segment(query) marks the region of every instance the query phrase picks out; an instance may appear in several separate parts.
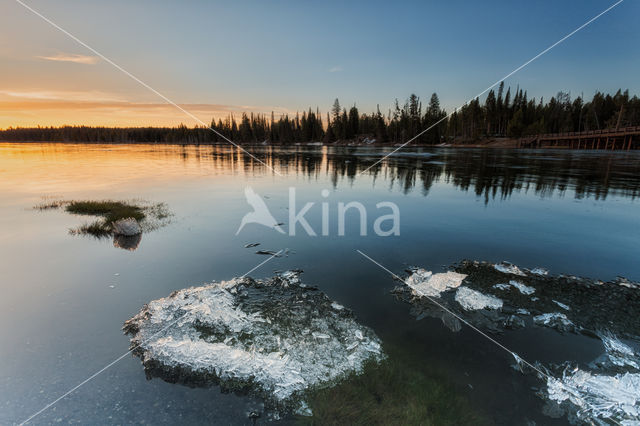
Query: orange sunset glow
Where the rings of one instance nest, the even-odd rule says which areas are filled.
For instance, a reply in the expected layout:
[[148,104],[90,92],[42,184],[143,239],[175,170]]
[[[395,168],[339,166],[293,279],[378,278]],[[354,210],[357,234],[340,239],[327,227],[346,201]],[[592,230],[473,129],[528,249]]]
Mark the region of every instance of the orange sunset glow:
[[180,104],[180,106],[203,122],[197,121],[173,105],[166,103],[138,103],[107,96],[97,92],[89,92],[82,94],[72,92],[59,94],[45,91],[35,92],[15,92],[5,91],[0,93],[0,128],[75,125],[129,127],[160,126],[176,126],[183,124],[190,126],[208,124],[213,119],[225,118],[231,114],[238,116],[244,113],[257,113],[270,114],[272,110],[276,117],[290,112],[282,108],[265,109],[264,107],[244,106],[233,106],[209,104]]

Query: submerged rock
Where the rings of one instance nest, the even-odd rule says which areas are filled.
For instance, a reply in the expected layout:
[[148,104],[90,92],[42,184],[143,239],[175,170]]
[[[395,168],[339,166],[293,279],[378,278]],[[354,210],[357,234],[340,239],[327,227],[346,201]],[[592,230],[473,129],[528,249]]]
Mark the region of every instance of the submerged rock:
[[474,261],[463,261],[454,267],[455,272],[467,275],[464,285],[483,293],[500,297],[504,303],[503,311],[513,311],[524,316],[528,325],[551,327],[562,332],[573,332],[582,333],[592,337],[596,335],[600,329],[605,328],[619,336],[640,339],[640,299],[640,285],[623,278],[618,278],[614,281],[604,282],[592,279],[565,275],[552,275],[541,268],[535,268],[530,270],[509,264],[497,264]]
[[[413,306],[412,313],[417,317],[429,316],[438,318],[444,315],[441,307],[437,307],[429,298],[438,297],[437,302],[448,310],[461,315],[476,326],[484,326],[493,331],[501,331],[507,325],[551,327],[561,332],[582,333],[592,337],[602,328],[607,328],[617,335],[640,340],[640,289],[640,285],[623,278],[608,282],[563,275],[554,276],[539,268],[528,270],[505,262],[498,264],[474,261],[463,261],[447,273],[436,274],[421,268],[413,268],[404,280],[405,285],[394,289],[396,295]],[[469,290],[478,292],[492,300],[482,307],[464,300],[473,295]],[[519,315],[524,321],[517,320],[510,315]],[[476,311],[484,315],[469,315]]]
[[134,354],[140,357],[148,374],[168,381],[201,386],[219,383],[224,390],[245,391],[261,397],[273,408],[291,412],[301,405],[303,394],[307,389],[330,386],[350,374],[360,372],[367,361],[381,361],[384,357],[380,341],[372,330],[357,323],[348,309],[332,301],[320,291],[301,283],[298,271],[288,271],[267,280],[254,280],[250,278],[236,278],[228,281],[180,290],[165,298],[152,301],[124,325],[125,333],[131,335],[131,344]]
[[[542,365],[531,360],[538,366],[534,369],[522,367],[534,365],[524,362],[515,352],[516,369],[525,373],[547,371],[539,377],[544,379],[544,385],[538,394],[548,401],[543,411],[556,417],[566,415],[570,423],[601,425],[615,424],[640,425],[640,355],[637,349],[640,345],[640,285],[623,278],[608,282],[563,275],[554,276],[540,268],[529,270],[505,263],[497,264],[473,261],[463,261],[450,272],[462,278],[452,286],[446,285],[430,286],[431,273],[422,269],[413,269],[402,285],[393,291],[402,300],[411,304],[411,314],[420,319],[426,316],[438,318],[452,331],[458,331],[464,322],[492,332],[535,326],[551,328],[559,332],[581,333],[591,338],[599,337],[605,350],[604,354],[587,365],[577,365],[572,360],[559,365]],[[437,294],[438,300],[421,297],[421,293]],[[623,338],[629,339],[629,344],[622,342]]]
[[112,231],[114,235],[133,236],[143,233],[138,221],[134,218],[130,217],[128,218],[120,219],[112,223]]
[[113,237],[113,243],[114,247],[124,249],[130,251],[135,251],[138,247],[142,239],[142,233],[140,233],[132,236],[128,236],[119,234],[115,234]]

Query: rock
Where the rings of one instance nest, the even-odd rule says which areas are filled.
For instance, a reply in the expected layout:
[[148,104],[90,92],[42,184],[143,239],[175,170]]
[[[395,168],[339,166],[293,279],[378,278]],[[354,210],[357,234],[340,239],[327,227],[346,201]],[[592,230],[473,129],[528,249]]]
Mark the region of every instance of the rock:
[[133,251],[137,249],[140,243],[142,238],[142,234],[138,232],[138,234],[130,236],[119,234],[115,234],[113,237],[113,246],[115,247],[124,249],[129,251]]
[[112,230],[115,235],[134,236],[142,233],[142,230],[138,222],[135,218],[131,218],[120,219],[116,221],[112,224]]

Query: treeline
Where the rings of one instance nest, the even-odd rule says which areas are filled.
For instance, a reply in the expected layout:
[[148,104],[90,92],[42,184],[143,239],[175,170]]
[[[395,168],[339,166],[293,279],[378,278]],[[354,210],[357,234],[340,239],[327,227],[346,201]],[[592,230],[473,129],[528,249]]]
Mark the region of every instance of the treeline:
[[636,96],[630,97],[628,90],[618,90],[613,96],[597,91],[590,101],[586,102],[581,96],[572,100],[569,93],[560,92],[545,104],[542,97],[537,102],[535,98],[529,99],[526,91],[518,88],[512,96],[511,88],[504,89],[504,83],[501,83],[497,91],[490,90],[483,104],[477,98],[464,106],[458,111],[454,111],[448,119],[447,128],[447,137],[473,140],[485,137],[505,137],[518,138],[524,136],[548,133],[576,132],[634,126],[640,125],[640,99]]
[[426,144],[473,141],[485,138],[507,137],[513,138],[546,133],[583,131],[640,125],[640,99],[636,96],[630,97],[629,92],[619,90],[613,95],[596,92],[589,102],[580,97],[572,100],[569,93],[560,92],[545,103],[543,99],[528,98],[527,92],[517,87],[513,93],[501,83],[497,91],[490,90],[482,103],[478,97],[449,115],[441,108],[438,96],[435,92],[424,107],[418,95],[412,94],[402,105],[397,101],[384,115],[378,106],[374,113],[361,113],[355,105],[346,108],[336,99],[330,111],[324,118],[318,109],[290,115],[241,114],[239,121],[232,114],[225,119],[212,120],[211,127],[215,132],[204,126],[189,128],[183,125],[171,128],[165,127],[117,128],[78,126],[24,128],[10,128],[0,132],[0,141],[48,141],[114,143],[178,143],[201,144],[223,142],[226,138],[239,143],[260,143],[287,144],[311,142],[335,143],[356,141],[366,143],[401,143],[413,139],[415,143]]

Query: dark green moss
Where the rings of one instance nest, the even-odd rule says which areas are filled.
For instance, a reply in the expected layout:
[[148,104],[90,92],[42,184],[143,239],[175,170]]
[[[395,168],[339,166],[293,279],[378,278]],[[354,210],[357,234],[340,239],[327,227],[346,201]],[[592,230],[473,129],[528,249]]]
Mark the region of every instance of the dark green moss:
[[67,204],[65,210],[70,213],[82,215],[103,216],[108,225],[120,219],[130,218],[134,218],[139,221],[143,220],[146,216],[142,206],[137,205],[126,202],[110,200],[105,200],[97,201],[90,200],[86,201],[72,201]]

